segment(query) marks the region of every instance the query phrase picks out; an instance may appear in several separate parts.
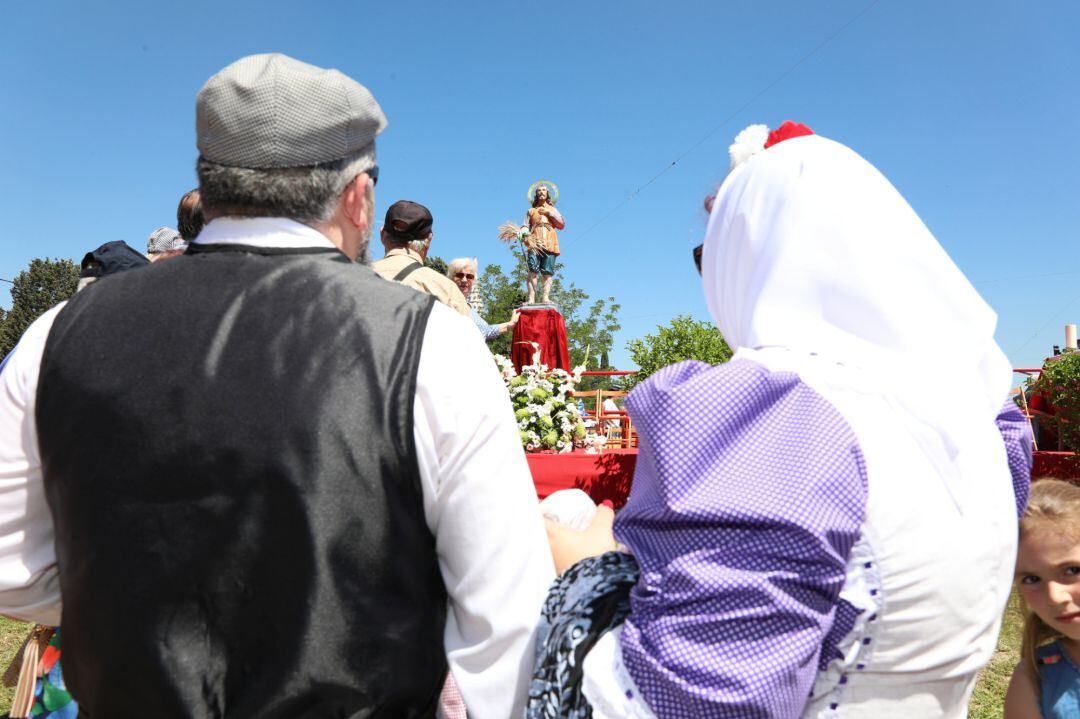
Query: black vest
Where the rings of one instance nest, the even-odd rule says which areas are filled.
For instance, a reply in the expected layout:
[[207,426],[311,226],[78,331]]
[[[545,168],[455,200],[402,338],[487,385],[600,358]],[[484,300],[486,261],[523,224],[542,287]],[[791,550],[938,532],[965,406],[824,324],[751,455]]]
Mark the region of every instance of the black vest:
[[382,279],[333,250],[264,250],[196,245],[187,255],[99,281],[77,295],[58,316],[48,339],[39,382],[37,422],[47,498],[53,514],[63,602],[63,671],[84,716],[99,718],[432,717],[447,666],[443,644],[446,596],[424,511],[412,429],[418,354],[433,298]]

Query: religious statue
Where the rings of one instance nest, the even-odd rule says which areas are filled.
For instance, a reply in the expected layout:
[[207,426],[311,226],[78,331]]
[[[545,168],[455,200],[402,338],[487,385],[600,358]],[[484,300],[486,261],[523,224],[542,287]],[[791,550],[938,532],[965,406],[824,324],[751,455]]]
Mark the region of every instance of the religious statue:
[[505,223],[500,229],[500,238],[508,242],[519,240],[523,243],[528,274],[528,304],[535,304],[539,274],[543,277],[541,303],[549,304],[556,259],[560,253],[556,231],[565,228],[564,219],[555,206],[558,200],[558,188],[552,183],[542,179],[531,186],[527,195],[531,206],[526,212],[524,224],[519,227],[511,223]]

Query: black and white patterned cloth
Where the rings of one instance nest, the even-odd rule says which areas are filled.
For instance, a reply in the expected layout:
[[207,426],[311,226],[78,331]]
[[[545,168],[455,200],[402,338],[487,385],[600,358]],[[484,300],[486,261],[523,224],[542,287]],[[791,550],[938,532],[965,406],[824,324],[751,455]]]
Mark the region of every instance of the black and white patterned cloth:
[[639,572],[637,563],[632,555],[621,552],[609,552],[600,556],[588,558],[577,563],[555,580],[550,589],[544,605],[536,640],[536,654],[526,713],[527,719],[585,719],[592,716],[592,710],[581,691],[584,658],[603,634],[621,624],[630,611],[629,592],[637,581]]
[[183,239],[177,230],[169,227],[160,227],[149,235],[147,243],[147,254],[153,254],[175,250],[184,250],[188,247],[188,243]]

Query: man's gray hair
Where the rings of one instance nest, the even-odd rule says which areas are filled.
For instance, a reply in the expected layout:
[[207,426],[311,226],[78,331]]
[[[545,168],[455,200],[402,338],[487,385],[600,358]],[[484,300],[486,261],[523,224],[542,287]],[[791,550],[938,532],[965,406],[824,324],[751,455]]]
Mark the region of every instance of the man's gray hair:
[[425,238],[427,239],[409,241],[405,243],[408,248],[418,254],[422,254],[426,251],[430,244],[430,238]]
[[208,218],[225,216],[246,217],[285,217],[310,225],[327,222],[333,215],[340,195],[354,178],[374,166],[373,145],[359,153],[336,160],[305,167],[264,169],[241,168],[219,164],[200,156],[197,163],[200,195],[204,211]]
[[390,232],[385,232],[382,236],[384,244],[396,248],[404,247],[418,254],[422,254],[430,247],[431,238],[412,240],[399,239]]
[[453,259],[448,265],[446,275],[452,279],[457,272],[469,266],[472,266],[476,268],[478,275],[479,271],[478,262],[478,257],[462,257]]

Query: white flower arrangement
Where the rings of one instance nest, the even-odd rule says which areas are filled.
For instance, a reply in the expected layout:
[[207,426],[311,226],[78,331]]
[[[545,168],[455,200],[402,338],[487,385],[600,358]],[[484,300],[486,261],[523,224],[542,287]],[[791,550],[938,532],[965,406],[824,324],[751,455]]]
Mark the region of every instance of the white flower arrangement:
[[571,393],[581,377],[585,366],[577,366],[571,373],[561,369],[550,369],[540,362],[538,344],[532,343],[534,347],[533,364],[523,366],[520,373],[516,372],[511,361],[498,354],[494,358],[509,392],[523,446],[527,452],[552,451],[559,453],[569,453],[576,447],[585,447],[591,454],[604,445],[606,438],[587,432],[580,410]]

